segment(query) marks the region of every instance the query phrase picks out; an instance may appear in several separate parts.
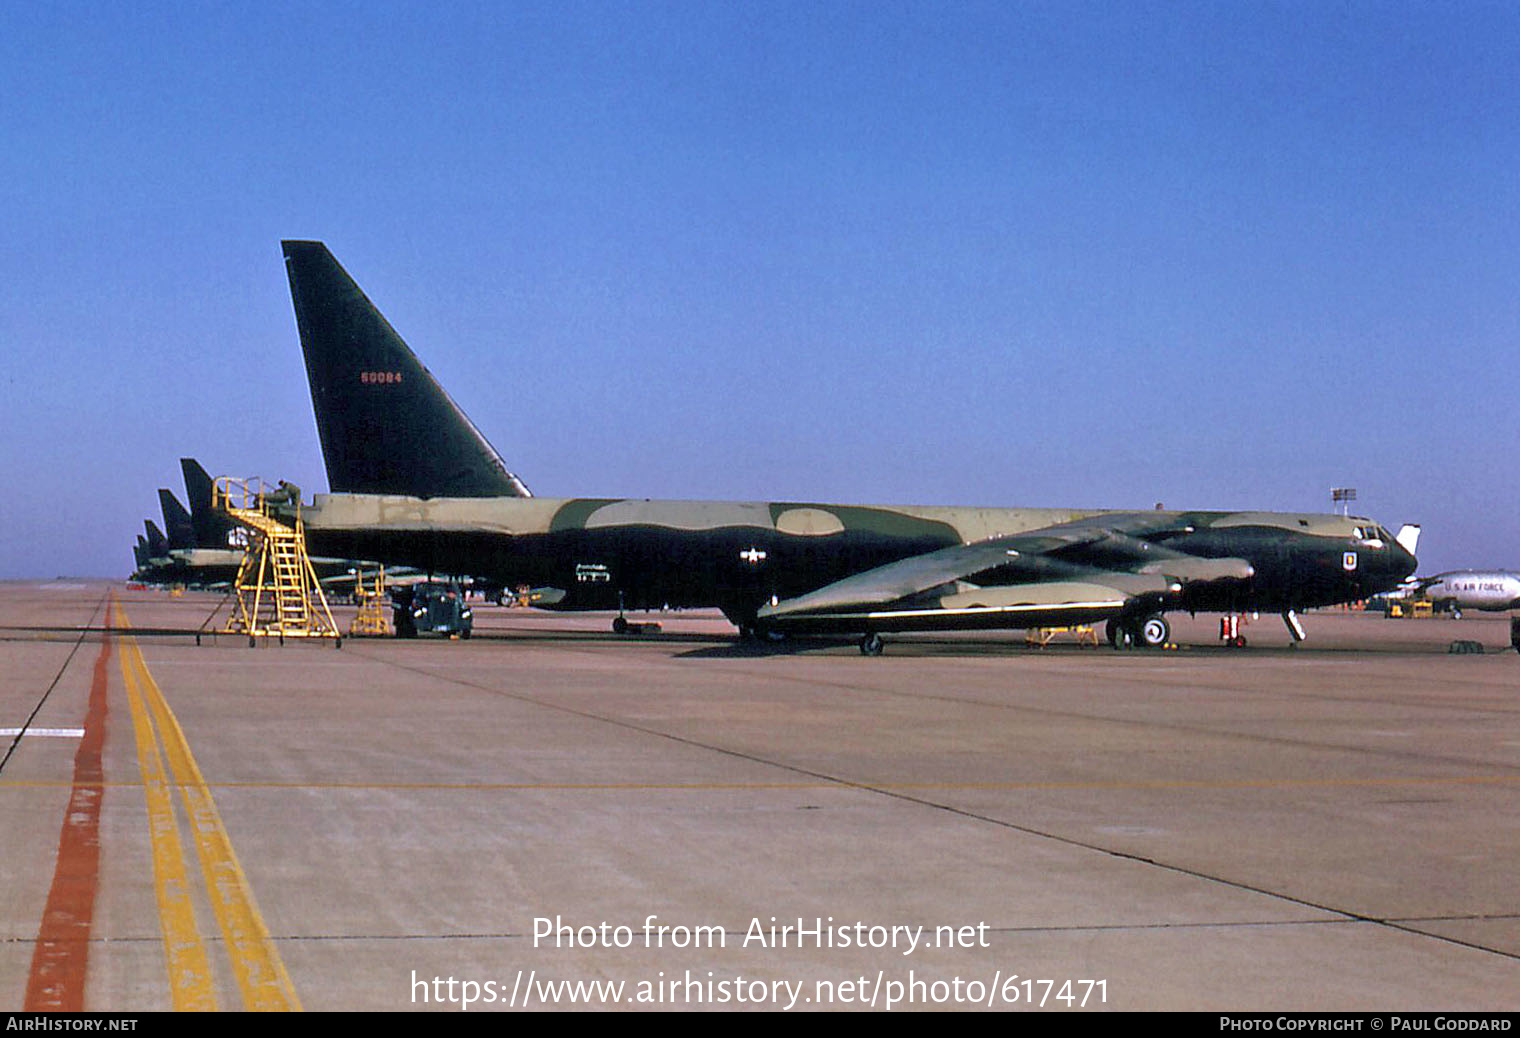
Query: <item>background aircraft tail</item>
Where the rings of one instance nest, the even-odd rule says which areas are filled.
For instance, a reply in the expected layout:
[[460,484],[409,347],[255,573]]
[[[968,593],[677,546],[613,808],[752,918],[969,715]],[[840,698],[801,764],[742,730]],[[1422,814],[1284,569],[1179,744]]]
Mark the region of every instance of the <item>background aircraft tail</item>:
[[161,530],[150,520],[145,520],[144,525],[146,533],[147,550],[150,558],[158,559],[167,557],[170,549],[167,539]]
[[181,458],[181,463],[190,509],[196,547],[204,548],[225,548],[237,546],[230,537],[236,525],[225,513],[213,508],[213,481],[207,472],[195,459]]
[[192,516],[167,488],[160,488],[158,492],[170,549],[177,550],[197,547]]
[[282,245],[330,488],[335,492],[441,497],[532,496],[524,484],[506,468],[504,460],[439,384],[321,242],[284,241]]

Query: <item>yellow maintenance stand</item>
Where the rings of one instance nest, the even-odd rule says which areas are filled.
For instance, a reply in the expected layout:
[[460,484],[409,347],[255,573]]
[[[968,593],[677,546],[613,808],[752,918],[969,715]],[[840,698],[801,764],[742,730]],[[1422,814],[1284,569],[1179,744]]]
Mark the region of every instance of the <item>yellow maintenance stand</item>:
[[213,505],[254,532],[235,580],[236,605],[225,630],[230,633],[246,633],[252,647],[257,637],[333,638],[341,646],[341,638],[306,550],[299,489],[284,483],[272,489],[261,481],[221,477],[213,484]]
[[355,601],[358,605],[357,613],[349,628],[349,636],[386,636],[391,632],[386,616],[384,572],[384,567],[375,569],[372,581],[368,581],[361,566],[355,573]]

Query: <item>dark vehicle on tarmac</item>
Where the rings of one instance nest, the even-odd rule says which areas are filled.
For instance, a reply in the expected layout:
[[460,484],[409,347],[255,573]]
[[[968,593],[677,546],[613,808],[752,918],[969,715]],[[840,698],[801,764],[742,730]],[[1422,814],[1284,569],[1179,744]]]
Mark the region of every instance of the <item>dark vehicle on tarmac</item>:
[[444,582],[433,582],[395,589],[393,593],[393,617],[396,636],[400,638],[415,638],[420,633],[433,633],[465,639],[472,637],[473,613],[458,585]]

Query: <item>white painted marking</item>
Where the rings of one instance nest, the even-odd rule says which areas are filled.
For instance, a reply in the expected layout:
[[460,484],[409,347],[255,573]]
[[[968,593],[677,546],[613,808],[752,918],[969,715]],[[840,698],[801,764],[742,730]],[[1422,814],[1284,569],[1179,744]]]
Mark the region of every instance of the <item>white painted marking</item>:
[[0,728],[0,737],[14,737],[21,734],[28,736],[59,738],[83,738],[84,728],[45,728],[29,727],[24,729],[12,727],[10,728]]
[[1168,830],[1151,826],[1137,825],[1110,825],[1096,827],[1096,831],[1108,835],[1164,835]]

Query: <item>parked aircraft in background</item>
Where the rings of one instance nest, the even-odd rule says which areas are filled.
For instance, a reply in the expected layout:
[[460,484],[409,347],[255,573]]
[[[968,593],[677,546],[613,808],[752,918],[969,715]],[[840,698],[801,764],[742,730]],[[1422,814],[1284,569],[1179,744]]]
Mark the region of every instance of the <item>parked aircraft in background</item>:
[[1396,585],[1415,568],[1414,555],[1374,521],[1337,515],[1252,512],[860,506],[807,502],[733,502],[534,498],[320,242],[286,241],[283,247],[332,493],[320,495],[304,515],[313,552],[481,577],[505,587],[534,586],[542,606],[566,610],[623,609],[717,606],[745,636],[849,632],[860,636],[863,653],[880,653],[883,631],[1010,628],[1104,621],[1114,646],[1161,645],[1169,639],[1168,611],[1279,611],[1296,639],[1304,637],[1296,610],[1366,598]]
[[[188,512],[168,489],[159,489],[160,502],[170,534],[167,539],[150,520],[145,522],[149,537],[138,536],[134,552],[137,569],[131,579],[148,584],[220,590],[231,586],[244,559],[251,533],[213,504],[213,480],[195,458],[180,459],[190,507]],[[315,556],[311,561],[321,583],[329,590],[351,591],[358,575],[371,577],[380,565],[371,561]],[[393,586],[405,586],[429,580],[429,575],[407,567],[389,567],[386,572],[386,581]]]
[[195,534],[191,515],[169,489],[160,488],[158,492],[170,551],[195,548]]
[[1451,612],[1458,617],[1464,609],[1498,612],[1520,608],[1520,573],[1503,570],[1467,570],[1440,574],[1429,578],[1419,578],[1416,582],[1421,593],[1432,602],[1437,609]]
[[150,559],[167,559],[170,549],[167,538],[157,525],[150,519],[144,519],[144,527],[146,534],[146,550]]
[[[209,588],[225,585],[233,580],[244,555],[245,532],[237,528],[226,515],[215,510],[211,505],[210,480],[192,459],[181,459],[191,507],[188,511],[168,489],[160,488],[158,492],[166,527],[170,530],[167,538],[155,538],[156,528],[148,521],[149,534],[146,551],[134,552],[139,567],[132,578],[143,583]],[[197,472],[205,480],[203,489],[194,477]]]
[[132,580],[142,580],[141,574],[151,565],[151,559],[148,552],[146,538],[140,534],[136,536],[136,541],[133,550],[135,569]]

